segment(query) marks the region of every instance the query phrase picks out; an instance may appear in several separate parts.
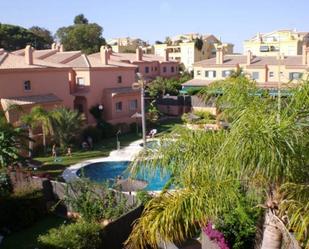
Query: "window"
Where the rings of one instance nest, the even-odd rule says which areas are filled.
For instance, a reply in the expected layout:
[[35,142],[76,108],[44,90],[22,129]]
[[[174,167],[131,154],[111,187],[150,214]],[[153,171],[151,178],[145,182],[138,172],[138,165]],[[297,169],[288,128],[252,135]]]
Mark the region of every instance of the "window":
[[257,80],[259,79],[259,72],[252,72],[252,79]]
[[145,67],[145,73],[149,73],[149,67]]
[[137,67],[135,70],[136,74],[137,73],[139,72],[139,68]]
[[84,78],[82,77],[77,77],[76,82],[78,86],[84,86],[85,84]]
[[269,47],[267,46],[260,46],[260,52],[269,52]]
[[289,79],[292,80],[296,80],[301,79],[302,75],[302,73],[298,72],[292,72],[290,73],[289,74]]
[[175,70],[173,66],[172,65],[171,69],[172,74]]
[[138,106],[138,102],[135,98],[135,100],[131,100],[129,105],[129,109],[132,110],[136,110]]
[[197,70],[196,73],[197,76],[201,75],[201,71],[199,70]]
[[24,82],[24,90],[27,91],[31,91],[31,82],[28,80]]
[[116,108],[116,112],[121,112],[122,110],[122,102],[116,102],[116,106],[115,104]]
[[155,71],[157,71],[157,67],[155,67]]
[[223,78],[228,77],[231,75],[232,71],[233,70],[223,70],[222,72],[222,76]]
[[216,71],[205,71],[205,77],[208,78],[216,78]]
[[163,67],[163,72],[166,73],[166,67]]
[[118,76],[117,79],[117,83],[122,83],[122,76]]
[[269,72],[269,78],[273,78],[274,76],[274,72],[270,71],[272,72]]
[[151,71],[153,71],[153,67],[151,67]]

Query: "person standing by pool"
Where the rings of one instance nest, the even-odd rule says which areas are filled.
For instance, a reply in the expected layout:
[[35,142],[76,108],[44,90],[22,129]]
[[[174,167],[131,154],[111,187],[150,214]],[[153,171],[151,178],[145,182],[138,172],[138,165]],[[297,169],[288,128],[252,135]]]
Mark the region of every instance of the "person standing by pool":
[[52,149],[52,157],[56,158],[57,157],[57,153],[56,144],[53,144]]
[[88,144],[90,149],[92,150],[93,148],[93,140],[91,136],[88,136],[87,139]]
[[70,146],[67,148],[67,154],[66,155],[70,157],[72,157],[72,150]]

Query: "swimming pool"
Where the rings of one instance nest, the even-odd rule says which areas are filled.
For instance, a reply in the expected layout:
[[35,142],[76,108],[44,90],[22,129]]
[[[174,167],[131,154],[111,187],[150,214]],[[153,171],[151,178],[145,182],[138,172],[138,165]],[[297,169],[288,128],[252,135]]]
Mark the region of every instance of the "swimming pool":
[[[115,180],[119,175],[123,178],[128,178],[129,176],[128,167],[131,161],[104,161],[90,164],[78,170],[77,173],[78,176],[82,176],[98,183],[102,183],[107,181],[111,182],[115,182]],[[148,184],[144,190],[151,191],[159,191],[163,188],[170,178],[170,176],[166,174],[163,177],[158,169],[157,171],[152,173],[148,172],[138,173],[135,179],[143,180],[148,182]]]

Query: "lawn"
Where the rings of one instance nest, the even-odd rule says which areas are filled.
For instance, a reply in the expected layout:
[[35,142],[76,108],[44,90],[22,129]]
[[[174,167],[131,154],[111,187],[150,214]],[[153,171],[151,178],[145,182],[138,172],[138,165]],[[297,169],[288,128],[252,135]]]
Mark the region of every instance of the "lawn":
[[22,230],[24,231],[16,232],[6,237],[0,247],[2,249],[32,249],[37,248],[37,237],[42,234],[45,234],[49,229],[58,227],[66,221],[64,220],[66,219],[55,216],[47,216],[39,221],[29,228]]
[[[38,157],[34,159],[43,163],[43,166],[39,167],[35,172],[38,174],[44,173],[54,178],[58,176],[69,166],[80,162],[86,160],[99,157],[107,157],[111,151],[117,149],[116,142],[116,137],[112,137],[114,138],[105,139],[94,145],[93,150],[88,150],[86,151],[78,149],[73,149],[72,154],[72,158],[64,155],[62,157],[61,154],[56,162],[52,156],[42,157]],[[163,121],[159,124],[152,126],[158,130],[158,136],[171,132],[174,128],[182,123],[179,118],[171,118]],[[131,133],[125,134],[119,136],[121,147],[129,145],[132,142],[141,139],[141,134]]]

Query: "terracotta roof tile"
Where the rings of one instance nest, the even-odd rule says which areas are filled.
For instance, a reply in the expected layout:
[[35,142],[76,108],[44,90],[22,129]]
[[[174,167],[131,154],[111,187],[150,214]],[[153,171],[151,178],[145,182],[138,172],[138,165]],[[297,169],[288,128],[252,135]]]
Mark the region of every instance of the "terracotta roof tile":
[[27,64],[25,60],[24,56],[17,55],[12,53],[4,53],[4,55],[2,55],[2,61],[0,58],[0,69],[16,69],[35,68],[46,68],[50,67],[55,68],[63,68],[63,65],[42,60],[34,58],[33,64],[31,65]]

